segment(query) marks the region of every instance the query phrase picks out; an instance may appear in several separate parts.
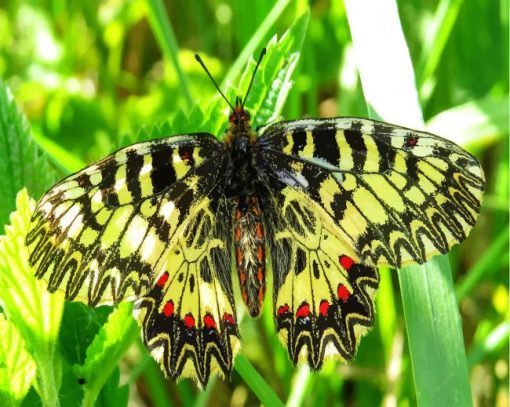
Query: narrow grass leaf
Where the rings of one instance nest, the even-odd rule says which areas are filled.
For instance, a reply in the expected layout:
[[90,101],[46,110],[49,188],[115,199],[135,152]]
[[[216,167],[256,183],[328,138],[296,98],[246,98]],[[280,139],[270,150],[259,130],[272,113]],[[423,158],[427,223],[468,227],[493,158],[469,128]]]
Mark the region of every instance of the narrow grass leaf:
[[510,332],[510,322],[504,321],[492,330],[488,335],[484,336],[484,339],[482,343],[478,343],[472,348],[467,357],[468,365],[471,367],[483,360],[484,357],[505,347],[508,349],[509,336]]
[[193,100],[191,94],[190,87],[181,67],[179,60],[179,49],[166,9],[162,0],[147,0],[148,19],[152,29],[165,56],[170,59],[177,73],[181,90],[188,107],[191,108],[193,105]]
[[286,8],[291,2],[290,0],[278,0],[273,7],[264,20],[259,26],[256,32],[252,36],[227,73],[221,85],[222,89],[228,82],[233,82],[237,78],[243,70],[250,56],[258,53],[262,43],[276,21],[282,14]]
[[464,347],[461,322],[453,289],[453,284],[447,256],[437,256],[423,266],[408,267],[399,271],[399,279],[402,289],[402,298],[418,402],[422,405],[434,405],[467,406],[472,404]]
[[426,32],[423,36],[424,41],[420,57],[417,68],[417,80],[419,91],[422,101],[426,102],[432,93],[435,85],[435,80],[434,75],[440,63],[442,55],[458,16],[460,9],[465,0],[441,0],[437,7],[436,11],[432,20],[426,27]]
[[238,355],[236,358],[234,368],[244,380],[263,405],[274,407],[283,407],[284,405],[273,390],[271,386],[266,382],[258,372],[243,355]]
[[[433,405],[439,403],[446,405],[472,405],[459,312],[455,298],[448,258],[440,255],[423,266],[410,267],[398,271],[402,294],[402,298],[418,403],[422,405]],[[399,19],[397,5],[394,0],[347,0],[345,4],[365,97],[371,110],[382,119],[418,128],[423,127],[422,113],[419,105],[412,64]]]
[[479,149],[483,148],[500,140],[508,134],[509,128],[509,94],[500,97],[488,96],[482,99],[468,102],[443,111],[429,120],[426,125],[427,130],[435,134],[441,135],[470,150]]
[[392,0],[346,0],[345,5],[353,43],[353,52],[356,59],[365,98],[372,115],[390,122],[410,127],[420,127],[423,123],[422,115],[418,100],[418,94],[414,84],[415,78],[409,51],[402,32],[396,2]]
[[309,368],[307,364],[303,363],[299,367],[296,371],[294,378],[292,388],[285,406],[290,407],[298,407],[303,404],[303,400],[305,396],[310,378],[311,373]]

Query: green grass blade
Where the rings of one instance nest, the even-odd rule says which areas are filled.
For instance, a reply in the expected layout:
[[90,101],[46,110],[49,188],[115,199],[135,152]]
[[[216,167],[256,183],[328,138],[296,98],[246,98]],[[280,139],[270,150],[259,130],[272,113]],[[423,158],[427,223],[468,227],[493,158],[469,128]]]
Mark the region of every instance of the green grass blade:
[[439,64],[444,50],[458,16],[459,11],[465,0],[442,0],[438,5],[433,19],[424,36],[424,42],[417,69],[417,81],[419,90],[423,100],[427,100],[432,93],[435,83],[434,75]]
[[171,60],[177,73],[181,90],[187,104],[188,108],[192,107],[194,103],[191,94],[190,87],[181,67],[178,56],[179,52],[179,48],[170,22],[164,4],[162,0],[148,0],[147,2],[148,18],[153,31],[164,54],[167,57]]
[[142,374],[150,395],[152,403],[156,407],[172,407],[174,404],[167,390],[167,384],[162,374],[159,366],[147,352],[145,346],[141,340],[137,340],[137,345],[140,352],[144,354],[147,361],[143,369]]
[[274,407],[283,407],[284,405],[267,382],[262,377],[259,373],[243,355],[237,355],[235,362],[235,369],[258,398],[263,405]]
[[472,404],[468,373],[463,340],[461,322],[454,293],[451,273],[447,256],[437,256],[423,266],[413,266],[399,270],[399,279],[402,291],[403,306],[408,336],[418,403],[425,406],[436,405],[461,406],[468,406]]
[[296,372],[291,392],[288,398],[286,405],[288,407],[297,407],[301,406],[307,390],[307,386],[310,381],[311,374],[310,369],[307,364],[301,364]]
[[386,121],[410,127],[423,127],[423,120],[416,87],[413,68],[408,49],[401,27],[396,2],[392,0],[382,0],[377,3],[377,7],[369,0],[345,0],[345,6],[353,43],[353,49],[360,75],[364,96],[373,117],[381,118]]
[[[399,270],[399,277],[418,405],[472,405],[460,318],[455,297],[448,258],[442,255],[424,265]],[[379,1],[377,9],[367,0],[346,0],[346,8],[365,97],[371,110],[382,119],[415,127],[423,127],[422,115],[418,100],[412,65],[398,15],[397,4],[392,0]]]

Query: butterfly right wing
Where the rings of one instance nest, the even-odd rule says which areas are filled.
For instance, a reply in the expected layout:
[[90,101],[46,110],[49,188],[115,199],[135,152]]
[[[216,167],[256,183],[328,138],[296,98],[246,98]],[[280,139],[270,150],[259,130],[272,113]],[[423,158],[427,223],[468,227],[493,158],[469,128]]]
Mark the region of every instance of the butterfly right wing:
[[379,283],[378,269],[354,261],[349,255],[349,249],[322,220],[320,214],[306,194],[272,180],[268,180],[268,189],[263,204],[266,216],[268,241],[273,274],[273,298],[275,323],[280,339],[287,349],[292,362],[306,361],[313,370],[320,369],[325,359],[332,358],[349,361],[354,357],[362,336],[372,327],[375,313],[374,297]]
[[258,140],[259,152],[257,163],[262,173],[303,194],[345,246],[352,258],[367,265],[400,267],[423,262],[440,253],[445,253],[454,245],[465,239],[474,225],[480,210],[485,183],[483,171],[476,158],[455,144],[432,134],[366,119],[340,117],[328,119],[306,119],[273,124],[262,130]]

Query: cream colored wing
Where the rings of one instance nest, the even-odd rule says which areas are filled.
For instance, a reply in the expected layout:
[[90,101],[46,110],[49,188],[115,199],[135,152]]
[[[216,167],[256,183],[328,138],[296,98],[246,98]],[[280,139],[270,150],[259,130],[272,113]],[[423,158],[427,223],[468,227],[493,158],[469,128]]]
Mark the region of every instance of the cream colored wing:
[[362,336],[372,327],[375,310],[374,299],[379,280],[377,269],[355,262],[349,255],[349,248],[337,238],[330,228],[322,222],[313,204],[307,196],[287,186],[281,192],[272,194],[265,203],[265,207],[273,209],[268,217],[270,250],[271,254],[274,286],[274,315],[279,337],[288,350],[291,360],[295,363],[299,360],[307,361],[311,368],[316,370],[321,367],[324,359],[333,358],[344,360],[351,360],[355,354]]
[[39,201],[33,216],[26,242],[30,252],[30,264],[35,268],[37,277],[46,280],[49,291],[64,290],[67,299],[80,301],[93,305],[117,303],[123,299],[132,299],[150,287],[155,275],[159,273],[163,258],[178,236],[178,230],[197,202],[201,202],[218,181],[223,160],[218,156],[218,142],[209,134],[179,136],[133,145],[120,150],[106,158],[63,180],[48,191]]
[[203,388],[207,383],[211,375],[217,374],[229,378],[233,365],[233,358],[239,348],[239,338],[231,276],[232,272],[231,253],[232,237],[229,226],[232,210],[226,201],[220,199],[220,205],[206,197],[198,205],[190,216],[177,242],[165,258],[161,271],[151,290],[135,302],[135,312],[142,329],[142,334],[145,345],[167,376],[175,380],[187,377],[193,379]]
[[339,118],[317,120],[313,119],[279,123],[264,129],[259,141],[258,165],[265,183],[276,183],[271,189],[280,190],[287,186],[300,192],[310,200],[311,209],[340,241],[347,254],[357,262],[374,266],[388,265],[398,267],[423,262],[435,255],[446,252],[455,244],[464,240],[476,222],[485,185],[482,168],[474,157],[453,143],[434,135],[365,119]]

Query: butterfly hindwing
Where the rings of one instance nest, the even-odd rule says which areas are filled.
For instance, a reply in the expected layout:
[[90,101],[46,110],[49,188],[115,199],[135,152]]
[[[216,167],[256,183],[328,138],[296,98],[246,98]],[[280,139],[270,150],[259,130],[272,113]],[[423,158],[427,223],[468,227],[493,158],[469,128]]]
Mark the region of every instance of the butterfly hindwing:
[[284,187],[278,194],[273,191],[265,206],[279,211],[273,210],[268,221],[270,225],[270,247],[272,262],[274,289],[273,297],[276,327],[280,338],[288,350],[291,360],[295,363],[299,360],[307,360],[311,368],[316,370],[320,368],[325,358],[334,357],[350,361],[355,355],[361,336],[372,327],[374,315],[374,297],[379,281],[378,273],[375,268],[356,263],[348,254],[348,247],[335,236],[321,220],[307,196],[289,187]]
[[218,143],[212,136],[204,134],[178,136],[134,145],[119,150],[106,158],[63,180],[47,192],[39,202],[31,221],[30,232],[26,239],[30,252],[30,263],[36,270],[36,276],[47,280],[49,291],[64,290],[68,300],[78,300],[92,305],[116,303],[123,299],[131,299],[151,286],[154,275],[158,273],[178,228],[186,217],[193,202],[198,200],[210,190],[218,174],[221,160],[216,159]]
[[176,380],[186,377],[194,378],[201,387],[205,386],[211,374],[218,374],[225,377],[229,377],[233,364],[233,358],[239,347],[238,331],[231,277],[231,237],[228,226],[231,210],[227,209],[227,201],[220,199],[219,203],[210,196],[197,203],[178,240],[167,257],[166,263],[151,290],[135,302],[135,310],[142,329],[142,334],[145,345],[167,376]]
[[476,159],[453,143],[433,135],[366,119],[339,118],[318,120],[302,120],[278,123],[265,128],[259,141],[260,149],[258,164],[265,169],[267,176],[307,195],[312,201],[313,211],[319,213],[323,222],[333,225],[332,232],[345,246],[352,259],[373,266],[389,265],[397,267],[422,262],[439,253],[446,253],[454,244],[463,240],[474,225],[479,212],[485,183],[482,169]]

